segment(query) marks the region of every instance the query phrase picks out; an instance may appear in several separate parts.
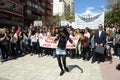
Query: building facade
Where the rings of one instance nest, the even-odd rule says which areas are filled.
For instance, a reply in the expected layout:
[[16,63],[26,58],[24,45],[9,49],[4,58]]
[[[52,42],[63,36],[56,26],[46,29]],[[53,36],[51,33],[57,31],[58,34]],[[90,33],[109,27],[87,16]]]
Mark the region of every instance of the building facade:
[[69,10],[67,12],[71,13],[70,14],[70,15],[74,15],[74,0],[64,0],[64,1],[66,4],[66,10]]
[[74,1],[72,0],[53,0],[53,16],[59,15],[60,16],[61,16],[65,13],[70,13],[68,14],[74,15]]
[[[52,23],[51,20],[53,17],[53,5],[50,4],[53,3],[53,0],[46,0],[45,3],[45,22],[48,26],[49,25]],[[43,1],[44,1],[45,0],[43,0]]]
[[52,16],[52,5],[50,3],[53,1],[51,0],[2,0],[0,3],[0,27],[9,26],[24,26],[28,27],[31,23],[33,23],[34,20],[40,20],[44,22],[46,21],[49,22]]
[[22,1],[16,0],[1,0],[0,3],[0,27],[8,26],[8,27],[12,25],[16,25],[23,26],[24,24],[24,10],[23,12],[24,8],[23,10],[24,6],[24,3]]
[[25,26],[26,26],[33,23],[34,20],[39,20],[37,19],[41,20],[45,20],[45,3],[41,0],[24,0],[25,5],[24,8],[24,18],[25,24],[24,22]]
[[112,8],[116,8],[120,9],[120,0],[108,0],[109,5],[108,6]]

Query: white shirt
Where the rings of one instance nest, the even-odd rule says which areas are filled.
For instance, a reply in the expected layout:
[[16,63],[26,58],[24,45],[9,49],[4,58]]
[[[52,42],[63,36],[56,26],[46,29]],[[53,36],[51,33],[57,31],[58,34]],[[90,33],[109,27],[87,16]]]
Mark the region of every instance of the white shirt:
[[88,32],[86,33],[84,33],[84,38],[86,35],[86,37],[90,38],[90,33]]
[[31,42],[37,42],[37,40],[36,35],[31,35]]
[[99,38],[101,35],[102,31],[99,31]]
[[36,35],[36,39],[38,40],[39,38],[39,33],[34,34]]

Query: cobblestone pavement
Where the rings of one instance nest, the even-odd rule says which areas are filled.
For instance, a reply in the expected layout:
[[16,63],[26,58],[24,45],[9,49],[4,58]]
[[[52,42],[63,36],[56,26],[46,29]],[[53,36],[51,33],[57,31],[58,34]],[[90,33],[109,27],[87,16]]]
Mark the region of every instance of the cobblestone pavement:
[[[92,64],[91,65],[91,61],[84,61],[81,59],[70,59],[68,56],[67,59],[67,67],[69,68],[70,72],[65,72],[63,76],[59,76],[60,69],[59,68],[57,63],[57,59],[50,56],[46,56],[38,58],[38,56],[36,55],[33,56],[27,55],[23,57],[21,57],[15,60],[11,60],[7,61],[0,65],[0,80],[102,80],[99,64],[96,63]],[[83,74],[82,72],[83,69]]]

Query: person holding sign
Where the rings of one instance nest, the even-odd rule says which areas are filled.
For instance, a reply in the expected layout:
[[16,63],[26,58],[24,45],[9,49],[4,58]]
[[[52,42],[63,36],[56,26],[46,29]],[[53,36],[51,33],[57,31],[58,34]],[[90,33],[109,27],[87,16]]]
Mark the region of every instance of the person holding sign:
[[[75,43],[69,38],[69,34],[66,28],[62,27],[59,29],[59,34],[54,40],[54,42],[58,41],[56,52],[58,64],[61,70],[60,75],[61,76],[64,74],[64,69],[67,71],[68,72],[69,72],[68,68],[66,66],[66,46],[68,39],[70,42],[71,43],[75,46]],[[63,70],[63,65],[64,67],[64,68]],[[61,60],[62,60],[62,61],[61,62]],[[62,63],[63,61],[63,64]]]
[[[73,41],[69,38],[69,34],[67,30],[65,29],[67,28],[60,28],[59,32],[59,36],[55,38],[54,42],[55,41],[58,41],[58,43],[56,51],[57,58],[58,64],[61,70],[60,75],[61,77],[64,73],[63,67],[64,66],[64,69],[68,72],[69,72],[68,68],[66,66],[66,45],[68,40],[74,45],[75,45]],[[63,66],[62,67],[62,63],[61,62],[63,62]],[[62,61],[61,60],[62,57]]]

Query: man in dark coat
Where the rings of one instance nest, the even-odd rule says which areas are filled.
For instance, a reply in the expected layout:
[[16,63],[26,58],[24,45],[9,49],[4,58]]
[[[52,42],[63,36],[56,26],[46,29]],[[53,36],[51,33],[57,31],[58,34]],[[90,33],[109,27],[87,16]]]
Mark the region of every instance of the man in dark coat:
[[[97,27],[100,29],[96,30],[96,31],[94,35],[94,38],[95,48],[99,46],[105,47],[104,46],[106,43],[106,33],[107,32],[103,31],[103,26],[101,24]],[[94,60],[97,59],[98,63],[99,63],[101,59],[103,59],[102,55],[103,57],[103,55],[96,53],[94,53],[93,56],[92,62],[96,61]]]

